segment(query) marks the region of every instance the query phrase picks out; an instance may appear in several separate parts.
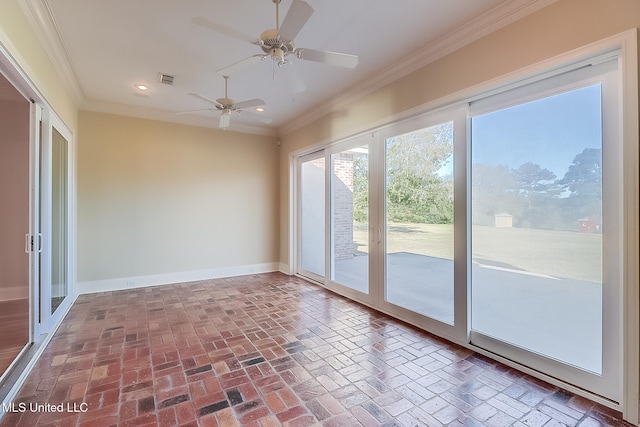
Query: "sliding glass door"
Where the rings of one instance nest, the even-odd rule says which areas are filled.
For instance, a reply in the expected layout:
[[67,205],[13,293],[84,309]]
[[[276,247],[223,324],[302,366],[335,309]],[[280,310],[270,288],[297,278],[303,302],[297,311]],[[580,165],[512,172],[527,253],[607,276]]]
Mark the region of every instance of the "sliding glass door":
[[70,242],[72,217],[70,207],[71,181],[71,133],[52,112],[29,100],[8,78],[0,74],[0,193],[1,202],[0,241],[0,369],[0,396],[8,390],[4,381],[13,381],[12,368],[20,363],[26,363],[23,357],[40,336],[52,330],[65,314],[71,303],[71,257]]
[[[464,291],[455,291],[456,286],[465,286],[465,205],[454,215],[454,193],[464,202],[465,185],[455,190],[454,178],[465,181],[465,134],[466,106],[438,114],[409,120],[375,133],[358,136],[298,159],[298,273],[311,278],[338,292],[421,324],[429,324],[445,335],[459,334],[465,321]],[[460,163],[454,168],[454,148],[457,147]],[[456,246],[462,255],[453,260]],[[455,221],[461,229],[454,233]]]
[[315,280],[322,280],[325,274],[325,179],[326,181],[324,150],[306,156],[300,159],[298,172],[299,180],[299,234],[300,238],[299,243],[300,253],[298,270],[300,274]]
[[53,126],[51,145],[51,221],[52,225],[51,230],[51,313],[53,316],[69,295],[69,280],[68,263],[69,259],[68,242],[69,223],[68,206],[68,151],[69,145],[67,139]]
[[336,146],[314,152],[299,158],[297,162],[298,232],[297,246],[298,250],[298,273],[342,293],[362,301],[369,301],[373,298],[370,292],[370,276],[372,265],[370,250],[370,208],[369,204],[370,192],[369,174],[370,164],[370,138],[360,137],[343,143]]
[[71,303],[70,290],[71,253],[69,239],[71,234],[70,197],[70,175],[69,160],[71,156],[71,134],[61,121],[55,117],[48,117],[45,121],[44,137],[41,145],[40,186],[40,226],[42,237],[40,252],[40,319],[45,328],[58,323]]
[[[302,158],[300,171],[302,226],[301,241],[303,266],[315,259],[317,280],[329,288],[454,341],[483,350],[614,401],[621,399],[621,371],[622,195],[622,166],[617,55],[595,58],[590,66],[577,66],[552,76],[542,76],[457,106],[402,121],[327,147],[313,159]],[[308,247],[311,234],[315,243],[313,258]]]
[[369,267],[371,260],[369,253],[369,144],[363,145],[358,141],[345,148],[330,154],[331,171],[330,190],[330,277],[331,281],[340,286],[364,294],[369,294]]
[[571,380],[574,384],[593,389],[612,399],[619,398],[619,368],[621,335],[620,322],[620,242],[621,182],[619,176],[621,165],[617,119],[616,60],[598,66],[580,70],[472,105],[472,262],[472,342],[483,347]]
[[[601,86],[594,85],[473,118],[473,233],[473,330],[597,373],[602,373],[602,300],[603,294],[602,261],[602,138],[600,114]],[[544,144],[553,141],[558,124],[562,125],[565,133],[561,144]],[[519,140],[519,150],[511,152],[503,134]],[[513,117],[536,117],[532,121],[516,122]],[[582,119],[588,117],[598,119],[585,123]],[[508,162],[516,167],[505,167]]]
[[454,124],[452,120],[386,138],[384,142],[385,160],[385,277],[385,301],[408,310],[452,325],[454,321],[454,171],[453,166]]

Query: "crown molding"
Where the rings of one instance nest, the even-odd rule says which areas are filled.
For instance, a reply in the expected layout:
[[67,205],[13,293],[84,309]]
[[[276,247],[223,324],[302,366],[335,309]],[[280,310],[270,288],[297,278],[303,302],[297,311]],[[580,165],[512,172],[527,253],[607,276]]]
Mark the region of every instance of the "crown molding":
[[380,72],[375,73],[331,101],[317,105],[292,119],[279,128],[280,135],[286,135],[332,112],[343,108],[363,97],[455,51],[480,39],[485,36],[521,19],[558,1],[559,0],[509,0],[503,2],[486,12],[472,19],[461,26],[428,44],[421,50],[413,53],[407,58]]
[[[202,127],[220,130],[218,126],[219,123],[218,116],[205,117],[194,115],[180,115],[164,110],[154,109],[146,107],[133,106],[94,100],[87,100],[81,105],[80,110],[124,116],[193,126]],[[234,123],[232,116],[230,129],[229,127],[227,131],[276,137],[278,135],[277,128],[265,126],[256,126]]]
[[25,16],[30,24],[53,65],[77,105],[81,104],[85,98],[82,90],[73,64],[62,40],[59,29],[51,12],[48,0],[18,0],[19,4],[22,9]]

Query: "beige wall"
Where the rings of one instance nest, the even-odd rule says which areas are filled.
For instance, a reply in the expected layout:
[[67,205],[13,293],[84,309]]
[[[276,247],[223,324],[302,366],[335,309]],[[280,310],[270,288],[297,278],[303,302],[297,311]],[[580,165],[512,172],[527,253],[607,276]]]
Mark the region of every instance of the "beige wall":
[[84,282],[119,278],[173,273],[266,263],[278,263],[278,147],[274,138],[82,111],[79,115],[78,144],[78,282]]
[[278,148],[273,138],[83,112],[81,124],[77,105],[31,28],[17,0],[3,0],[0,6],[0,44],[70,129],[77,149],[77,280],[81,282],[128,277],[278,262]]
[[636,27],[640,27],[640,0],[560,0],[550,6],[515,23],[489,35],[366,96],[341,109],[337,112],[281,137],[280,208],[280,260],[284,265],[289,263],[290,220],[289,215],[289,154],[322,141],[332,141],[379,123],[390,116],[444,97],[571,50]]

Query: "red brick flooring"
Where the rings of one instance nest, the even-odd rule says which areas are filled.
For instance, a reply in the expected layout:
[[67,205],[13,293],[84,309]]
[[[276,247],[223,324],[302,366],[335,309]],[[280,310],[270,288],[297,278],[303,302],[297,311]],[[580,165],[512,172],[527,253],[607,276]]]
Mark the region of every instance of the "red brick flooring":
[[277,273],[79,296],[14,402],[16,412],[5,414],[0,426],[248,426],[257,427],[286,426],[513,426],[621,426],[620,414],[349,301],[302,280]]

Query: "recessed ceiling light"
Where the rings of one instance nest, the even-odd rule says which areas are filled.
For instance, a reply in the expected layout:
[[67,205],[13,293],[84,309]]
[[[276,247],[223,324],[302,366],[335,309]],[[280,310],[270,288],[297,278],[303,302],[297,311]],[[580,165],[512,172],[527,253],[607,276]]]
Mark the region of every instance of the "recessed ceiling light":
[[263,112],[266,110],[262,107],[257,107],[256,110],[258,112]]
[[141,91],[146,91],[150,88],[149,87],[143,84],[138,84],[134,86]]

